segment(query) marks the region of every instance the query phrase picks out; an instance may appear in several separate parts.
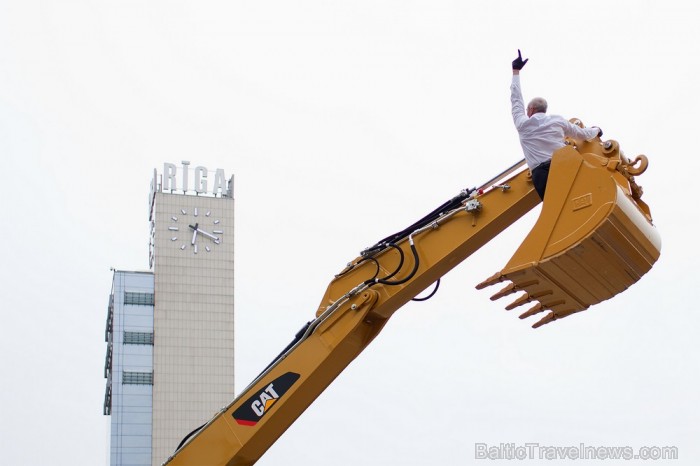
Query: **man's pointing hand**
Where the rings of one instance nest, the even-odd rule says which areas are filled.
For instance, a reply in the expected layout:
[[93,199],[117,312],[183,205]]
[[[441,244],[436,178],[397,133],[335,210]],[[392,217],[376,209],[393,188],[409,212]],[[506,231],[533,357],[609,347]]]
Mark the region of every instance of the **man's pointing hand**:
[[529,59],[527,59],[523,60],[522,58],[520,49],[518,49],[518,56],[512,63],[512,69],[515,70],[521,70],[525,65]]

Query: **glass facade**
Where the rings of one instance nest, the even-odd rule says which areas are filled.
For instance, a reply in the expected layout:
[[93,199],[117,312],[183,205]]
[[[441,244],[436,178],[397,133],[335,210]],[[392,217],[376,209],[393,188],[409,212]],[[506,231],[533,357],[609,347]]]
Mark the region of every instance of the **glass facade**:
[[124,304],[126,304],[152,306],[154,305],[154,296],[153,292],[134,292],[124,291]]
[[123,342],[125,344],[138,344],[153,345],[154,341],[152,332],[138,332],[124,331]]
[[105,415],[111,415],[110,466],[150,466],[152,453],[152,403],[153,381],[153,274],[149,272],[114,271],[112,289],[109,300],[105,339],[107,343],[104,374],[107,381],[103,411]]

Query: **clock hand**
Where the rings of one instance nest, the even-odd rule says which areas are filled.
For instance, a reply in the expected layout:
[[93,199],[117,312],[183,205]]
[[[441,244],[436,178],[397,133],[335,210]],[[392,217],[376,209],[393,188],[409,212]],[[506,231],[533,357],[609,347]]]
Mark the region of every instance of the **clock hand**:
[[197,234],[199,230],[198,228],[198,224],[197,222],[194,226],[190,225],[189,226],[193,231],[193,235],[191,243],[193,245],[195,245]]
[[213,241],[217,243],[220,241],[220,238],[212,234],[200,229],[201,230],[198,230],[201,234],[207,237]]

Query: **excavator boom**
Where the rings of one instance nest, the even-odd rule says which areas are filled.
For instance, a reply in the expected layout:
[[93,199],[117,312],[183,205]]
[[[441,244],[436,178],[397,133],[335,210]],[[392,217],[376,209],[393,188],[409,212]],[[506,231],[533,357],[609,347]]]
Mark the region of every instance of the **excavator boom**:
[[[238,397],[186,440],[165,464],[170,466],[191,465],[252,465],[375,337],[396,311],[534,207],[540,202],[524,163],[520,162],[478,189],[464,191],[403,231],[382,240],[349,263],[329,284],[314,318],[299,333],[294,340]],[[638,280],[659,256],[660,245],[647,208],[633,194],[629,173],[625,177],[617,168],[623,165],[619,152],[609,151],[618,158],[596,155],[601,142],[577,148],[574,141],[555,156],[544,206],[538,222],[525,243],[503,270],[479,286],[506,280],[513,281],[508,292],[522,290],[527,294],[525,301],[537,301],[542,309],[549,309],[554,315],[549,321],[577,312],[612,296]],[[557,171],[566,171],[570,175],[559,179]]]

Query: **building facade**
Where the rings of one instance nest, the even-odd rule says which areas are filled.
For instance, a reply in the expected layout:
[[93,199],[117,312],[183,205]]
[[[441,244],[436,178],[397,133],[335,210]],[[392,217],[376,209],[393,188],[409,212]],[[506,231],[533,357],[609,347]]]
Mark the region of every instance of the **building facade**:
[[[111,465],[142,464],[160,465],[174,452],[183,438],[209,420],[220,409],[234,398],[234,214],[232,190],[232,179],[226,180],[221,169],[215,171],[211,190],[207,185],[209,171],[202,167],[189,168],[189,162],[183,162],[181,169],[166,163],[160,176],[155,170],[149,198],[149,218],[151,229],[149,256],[153,295],[151,322],[153,336],[150,355],[152,382],[150,386],[150,457],[147,463],[121,463],[112,461]],[[130,349],[122,342],[119,347],[113,332],[112,363],[116,360],[116,352]],[[117,381],[113,373],[111,380],[113,402]],[[112,431],[115,431],[114,406],[112,407]]]
[[103,411],[104,415],[110,415],[110,465],[151,465],[151,459],[153,364],[153,337],[154,285],[153,274],[149,272],[135,272],[114,270],[112,288],[109,298],[108,313],[105,337],[107,344],[107,353],[105,363],[105,377],[107,381]]

